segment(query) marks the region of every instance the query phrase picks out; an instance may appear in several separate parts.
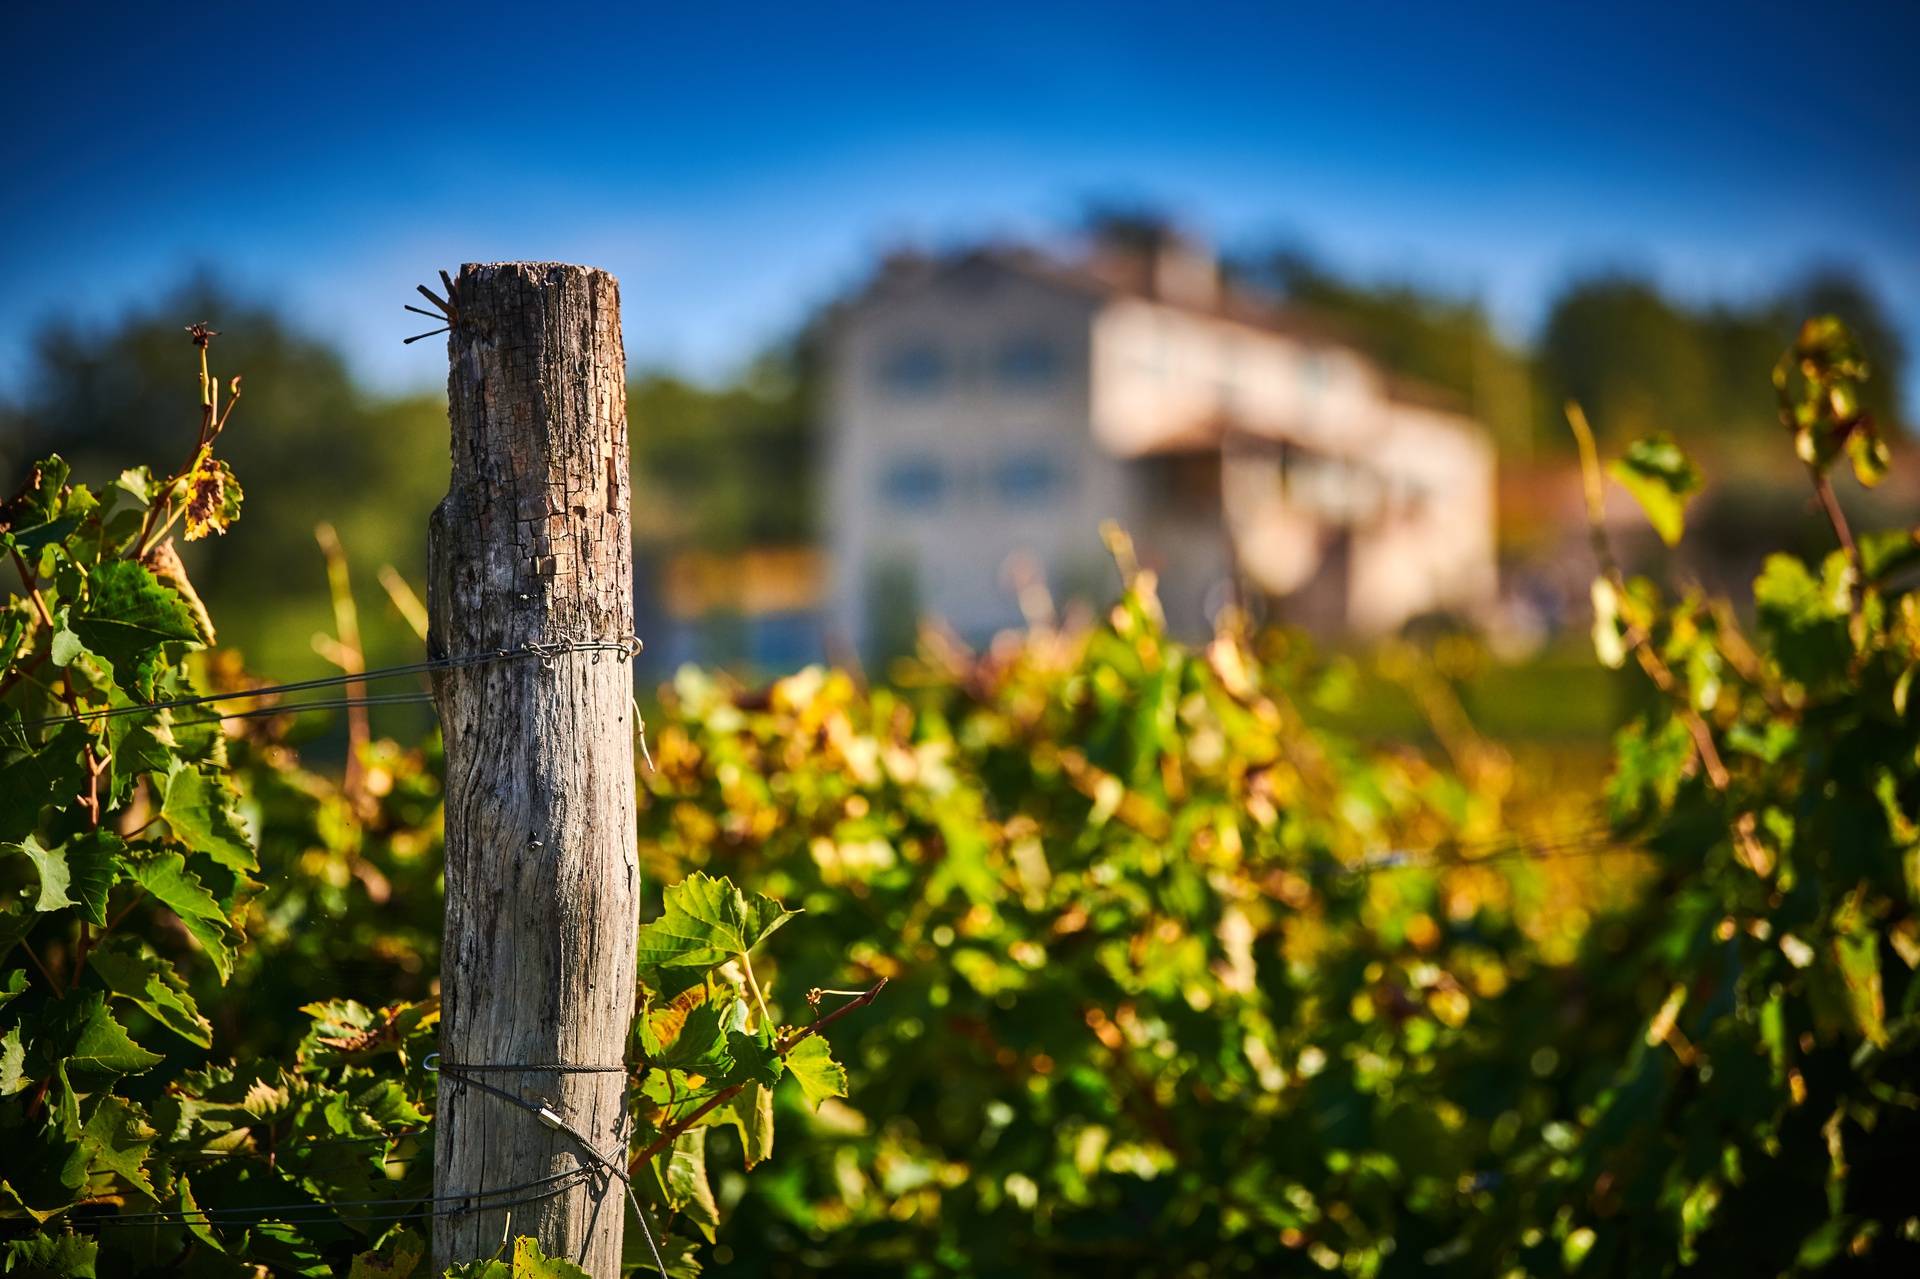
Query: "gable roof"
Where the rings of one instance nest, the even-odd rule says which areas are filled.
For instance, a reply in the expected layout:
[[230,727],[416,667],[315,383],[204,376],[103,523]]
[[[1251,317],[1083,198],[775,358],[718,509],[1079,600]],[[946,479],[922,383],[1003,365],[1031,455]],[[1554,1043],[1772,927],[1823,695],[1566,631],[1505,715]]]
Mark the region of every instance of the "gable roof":
[[1150,271],[1118,254],[1072,261],[1056,258],[1028,246],[1005,243],[987,243],[936,255],[901,253],[886,258],[864,287],[844,301],[847,309],[857,309],[899,292],[984,273],[1007,273],[1098,302],[1135,299],[1295,339],[1306,344],[1360,350],[1351,331],[1329,318],[1298,307],[1279,304],[1223,282],[1209,302],[1166,296],[1153,287]]

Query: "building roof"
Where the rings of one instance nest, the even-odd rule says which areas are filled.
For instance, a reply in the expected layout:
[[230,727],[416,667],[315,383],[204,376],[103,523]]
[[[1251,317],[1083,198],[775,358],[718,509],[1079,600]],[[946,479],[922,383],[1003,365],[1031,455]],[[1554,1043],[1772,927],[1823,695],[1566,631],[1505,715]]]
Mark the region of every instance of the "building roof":
[[1100,302],[1133,298],[1288,338],[1304,345],[1352,352],[1377,369],[1389,400],[1469,417],[1471,408],[1456,392],[1384,369],[1349,325],[1310,309],[1279,302],[1221,280],[1203,297],[1175,295],[1156,287],[1151,261],[1141,252],[1095,252],[1077,261],[1065,260],[1024,244],[988,242],[940,254],[901,252],[887,256],[866,286],[843,303],[844,309],[857,309],[901,290],[981,272],[1003,271]]
[[985,270],[1001,270],[1097,300],[1135,298],[1318,344],[1354,347],[1352,335],[1333,321],[1296,307],[1282,306],[1223,282],[1209,300],[1172,296],[1154,286],[1150,270],[1130,254],[1095,254],[1077,262],[1060,259],[1023,244],[987,243],[937,255],[902,253],[889,256],[866,288],[849,301],[855,306],[883,297],[898,288]]

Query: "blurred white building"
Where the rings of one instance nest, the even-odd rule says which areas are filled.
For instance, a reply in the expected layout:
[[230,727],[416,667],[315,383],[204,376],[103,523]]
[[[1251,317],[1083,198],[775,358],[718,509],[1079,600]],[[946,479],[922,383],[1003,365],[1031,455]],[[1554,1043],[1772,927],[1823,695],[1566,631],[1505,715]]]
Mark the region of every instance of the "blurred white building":
[[1098,252],[1071,266],[1024,250],[982,249],[943,258],[894,258],[835,317],[828,344],[826,534],[832,577],[828,631],[870,654],[897,646],[917,615],[937,617],[973,641],[1021,620],[1007,566],[1019,557],[1043,570],[1054,593],[1109,597],[1117,585],[1097,527],[1112,518],[1132,533],[1175,629],[1196,634],[1235,588],[1270,605],[1269,614],[1326,631],[1377,635],[1432,611],[1475,615],[1495,596],[1495,455],[1478,423],[1391,378],[1365,356],[1295,318],[1222,287],[1214,260],[1178,242],[1148,252]]

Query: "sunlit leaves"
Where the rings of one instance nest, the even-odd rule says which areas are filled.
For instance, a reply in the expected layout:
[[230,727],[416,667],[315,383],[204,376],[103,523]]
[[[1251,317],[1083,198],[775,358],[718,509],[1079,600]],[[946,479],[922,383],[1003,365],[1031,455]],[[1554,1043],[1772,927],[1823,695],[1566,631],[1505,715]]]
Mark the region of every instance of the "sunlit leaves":
[[148,1151],[159,1135],[137,1108],[116,1096],[104,1094],[89,1099],[83,1109],[87,1117],[78,1135],[78,1148],[71,1165],[73,1171],[85,1176],[109,1173],[121,1186],[152,1196],[154,1188],[143,1165]]
[[1615,739],[1615,767],[1605,791],[1617,820],[1626,821],[1671,804],[1684,778],[1695,747],[1686,727],[1678,718],[1665,718],[1652,727],[1640,722],[1623,729]]
[[252,843],[238,815],[230,784],[223,777],[176,759],[172,761],[165,780],[161,816],[180,843],[190,851],[203,853],[230,870],[245,872],[258,867]]
[[35,463],[21,492],[0,510],[0,537],[8,549],[22,556],[30,566],[38,566],[42,549],[59,543],[74,533],[83,517],[96,503],[85,488],[69,488],[70,468],[57,454]]
[[1890,453],[1872,418],[1861,410],[1861,385],[1870,373],[1851,334],[1834,315],[1810,317],[1803,325],[1793,345],[1781,358],[1772,374],[1781,418],[1793,435],[1796,454],[1809,466],[1822,472],[1844,451],[1861,485],[1876,485],[1890,466]]
[[128,868],[129,877],[155,900],[175,913],[214,965],[222,981],[230,974],[235,943],[226,912],[180,852],[164,851],[147,856],[131,863]]
[[[230,1246],[205,1220],[176,1158],[183,1152],[237,1160],[201,1170],[205,1184],[230,1197],[290,1187],[317,1198],[364,1196],[388,1180],[380,1147],[286,1145],[271,1186],[245,1163],[260,1125],[284,1124],[280,1138],[364,1134],[385,1124],[420,1125],[426,1115],[398,1080],[356,1080],[351,1091],[320,1082],[327,1065],[303,1059],[297,1074],[237,1078],[230,1069],[152,1078],[164,1059],[148,1045],[156,1037],[190,1051],[213,1047],[212,1025],[198,1005],[187,973],[197,948],[223,981],[231,972],[255,849],[240,820],[218,721],[187,729],[136,705],[188,687],[182,660],[214,633],[166,534],[185,518],[191,534],[219,530],[239,509],[233,474],[202,451],[187,471],[163,481],[133,467],[96,497],[55,457],[34,465],[19,496],[0,509],[0,543],[20,579],[0,618],[7,704],[0,711],[0,952],[9,964],[0,996],[0,1123],[8,1142],[0,1215],[52,1222],[84,1199],[92,1212],[142,1200],[197,1213],[185,1226],[204,1256]],[[3,1263],[10,1273],[94,1274],[172,1266],[150,1239],[128,1251],[133,1234],[112,1236],[110,1266],[75,1236],[49,1234],[10,1242]],[[314,1245],[294,1226],[268,1226],[253,1235],[259,1258],[320,1274]]]
[[758,1082],[750,1083],[715,1113],[717,1121],[732,1123],[738,1132],[745,1167],[750,1170],[772,1156],[775,1132],[772,1089]]
[[210,447],[203,448],[186,478],[187,498],[184,535],[189,542],[212,534],[223,534],[238,516],[242,498],[241,488],[227,463],[214,457]]
[[719,1221],[718,1208],[707,1174],[706,1163],[706,1128],[700,1127],[682,1133],[662,1155],[656,1157],[655,1167],[669,1207],[682,1213],[712,1241]]
[[53,805],[70,802],[80,792],[85,780],[83,754],[87,737],[79,725],[64,725],[38,743],[28,741],[16,711],[9,707],[0,712],[0,835],[16,841],[38,828],[44,810]]
[[392,1004],[373,1011],[355,1000],[333,1000],[304,1005],[300,1010],[314,1020],[299,1049],[302,1059],[321,1066],[370,1064],[383,1054],[396,1054],[417,1061],[425,1056],[424,1042],[438,1028],[440,1011],[437,999]]
[[177,592],[159,582],[147,567],[128,560],[113,560],[97,567],[89,577],[86,601],[70,622],[72,631],[87,648],[111,664],[117,684],[142,696],[150,696],[167,644],[198,644],[200,636],[190,609]]
[[768,896],[745,894],[729,880],[697,872],[665,890],[663,917],[640,928],[637,960],[642,971],[663,968],[706,968],[747,952],[799,912],[789,910]]
[[687,1013],[677,1032],[664,1047],[657,1047],[659,1040],[653,1040],[649,1047],[648,1060],[659,1068],[705,1075],[724,1075],[732,1068],[733,1060],[728,1048],[727,1035],[744,1029],[747,1008],[744,1000],[736,998],[729,1002],[725,1020],[716,1002],[704,1002]]
[[[456,1265],[445,1271],[446,1279],[590,1279],[586,1271],[565,1258],[550,1256],[543,1252],[536,1239],[530,1236],[519,1236],[513,1242],[510,1255],[505,1258],[484,1258]],[[356,1266],[355,1275],[376,1276],[397,1273],[390,1268],[360,1270]]]
[[1659,433],[1635,441],[1622,458],[1611,464],[1608,471],[1637,499],[1661,539],[1669,545],[1677,544],[1683,531],[1685,504],[1702,485],[1702,474],[1670,435]]
[[1853,648],[1848,629],[1851,570],[1842,555],[1829,556],[1821,576],[1816,578],[1798,558],[1782,554],[1770,555],[1753,587],[1760,628],[1770,644],[1770,653],[1785,678],[1816,688],[1846,679]]
[[1829,958],[1852,1026],[1865,1040],[1877,1046],[1886,1046],[1885,1001],[1879,958],[1880,934],[1861,913],[1863,893],[1856,893],[1846,898],[1833,917],[1833,934],[1829,943]]
[[94,1279],[99,1274],[96,1265],[99,1248],[97,1241],[77,1234],[44,1233],[6,1242],[0,1254],[0,1272],[26,1279]]
[[108,924],[107,905],[110,891],[117,878],[128,847],[119,836],[107,831],[95,830],[74,838],[64,848],[69,879],[68,891],[74,903],[90,923],[103,927]]
[[817,1109],[820,1103],[830,1098],[847,1096],[847,1074],[845,1068],[835,1061],[825,1040],[817,1036],[810,1036],[794,1047],[786,1056],[786,1068],[799,1083],[808,1102]]
[[427,1242],[413,1230],[402,1228],[390,1233],[378,1248],[357,1254],[353,1258],[347,1279],[410,1279],[419,1274],[427,1254]]
[[36,839],[30,836],[21,843],[0,845],[0,858],[21,859],[30,866],[37,887],[26,897],[32,909],[42,912],[59,910],[75,904],[68,894],[70,872],[63,849],[47,850]]

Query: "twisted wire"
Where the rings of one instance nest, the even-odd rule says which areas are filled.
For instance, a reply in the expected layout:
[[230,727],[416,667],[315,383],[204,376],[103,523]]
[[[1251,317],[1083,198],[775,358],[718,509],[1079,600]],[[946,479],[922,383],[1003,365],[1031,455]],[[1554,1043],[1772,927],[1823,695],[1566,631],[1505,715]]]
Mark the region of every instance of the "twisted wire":
[[[609,1066],[548,1064],[529,1066],[495,1063],[455,1064],[438,1060],[440,1054],[434,1053],[423,1060],[422,1068],[494,1096],[531,1113],[545,1125],[568,1136],[607,1175],[618,1178],[633,1209],[656,1266],[663,1279],[670,1277],[649,1220],[639,1200],[623,1158],[611,1157],[600,1150],[588,1136],[548,1106],[466,1074],[465,1071],[541,1071],[567,1073],[627,1072],[627,1066]],[[628,1107],[622,1102],[622,1149],[627,1146],[624,1135]]]
[[517,648],[461,655],[228,692],[185,695],[156,701],[106,707],[22,721],[21,728],[28,728],[87,722],[234,701],[244,701],[290,693],[337,687],[411,675],[425,674],[533,657],[551,670],[554,658],[573,652],[615,652],[628,661],[642,650],[640,640],[631,636],[617,641],[576,641],[530,642]]
[[[383,1212],[374,1210],[394,1207],[403,1201],[388,1199],[330,1201],[309,1200],[283,1204],[134,1213],[82,1220],[76,1223],[100,1226],[237,1225],[271,1221],[292,1225],[321,1224],[336,1220],[391,1221],[511,1207],[558,1196],[592,1175],[590,1168],[580,1167],[504,1187],[447,1195],[427,1195],[416,1201],[429,1205],[456,1205],[447,1207],[429,1206]],[[352,1208],[367,1208],[364,1213],[340,1212]],[[497,1202],[503,1196],[517,1196]]]

